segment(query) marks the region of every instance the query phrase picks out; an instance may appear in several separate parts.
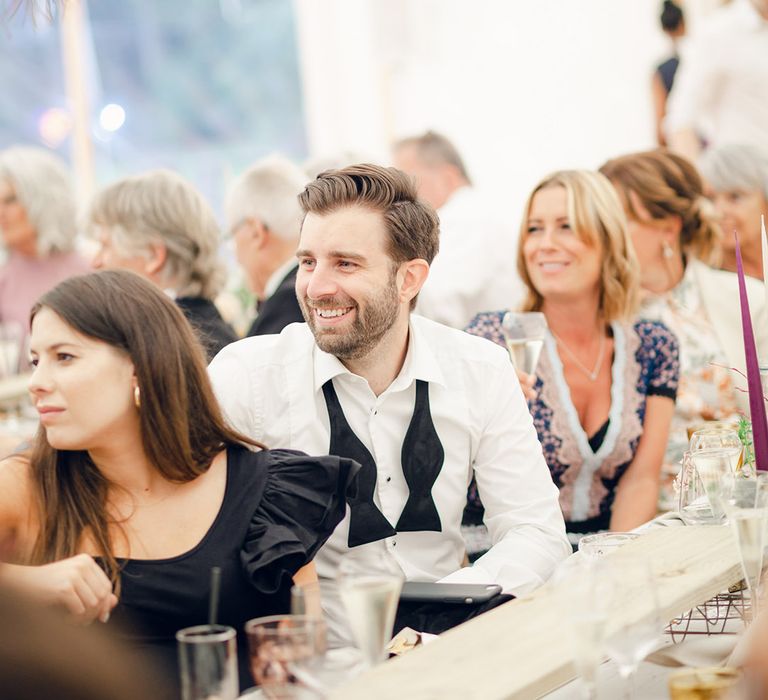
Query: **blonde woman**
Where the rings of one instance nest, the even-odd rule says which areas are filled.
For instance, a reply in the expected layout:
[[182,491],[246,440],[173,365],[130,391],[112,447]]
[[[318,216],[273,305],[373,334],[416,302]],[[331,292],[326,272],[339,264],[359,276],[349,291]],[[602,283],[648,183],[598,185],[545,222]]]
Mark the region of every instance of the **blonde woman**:
[[226,345],[237,340],[234,331],[223,319],[213,301],[222,288],[224,281],[224,269],[218,257],[219,229],[212,210],[199,192],[187,180],[168,170],[155,170],[121,180],[104,189],[95,196],[89,211],[89,225],[100,246],[92,265],[97,269],[128,269],[141,275],[153,282],[173,298],[199,336],[210,359]]
[[[678,352],[675,337],[660,323],[635,320],[639,270],[629,239],[622,207],[609,181],[600,174],[586,171],[560,171],[539,182],[527,201],[519,237],[517,267],[528,292],[521,311],[543,311],[549,327],[529,405],[552,477],[560,491],[560,501],[569,533],[631,529],[655,516],[661,466],[674,404],[678,378]],[[501,324],[504,311],[476,315],[467,330],[504,345]]]
[[[687,428],[708,420],[731,420],[740,412],[748,412],[748,396],[737,388],[746,384],[732,367],[744,372],[745,364],[739,303],[737,274],[715,269],[706,263],[717,262],[721,232],[704,202],[702,180],[692,164],[680,156],[661,150],[627,155],[608,161],[601,169],[618,190],[629,220],[629,230],[642,267],[641,283],[642,293],[641,313],[644,317],[659,320],[675,331],[680,343],[680,384],[666,459],[670,472],[674,471],[688,443]],[[762,285],[749,277],[746,281],[758,350],[761,358],[768,349],[768,323]]]

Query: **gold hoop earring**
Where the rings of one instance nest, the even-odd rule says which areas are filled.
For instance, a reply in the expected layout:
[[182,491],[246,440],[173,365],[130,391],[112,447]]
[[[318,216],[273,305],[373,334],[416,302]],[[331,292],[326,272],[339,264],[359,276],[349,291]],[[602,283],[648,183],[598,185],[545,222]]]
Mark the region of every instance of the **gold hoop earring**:
[[136,386],[133,393],[135,407],[138,409],[142,408],[141,407],[141,398],[140,387]]
[[666,240],[662,240],[662,257],[667,260],[671,259],[674,255],[674,251],[670,244]]

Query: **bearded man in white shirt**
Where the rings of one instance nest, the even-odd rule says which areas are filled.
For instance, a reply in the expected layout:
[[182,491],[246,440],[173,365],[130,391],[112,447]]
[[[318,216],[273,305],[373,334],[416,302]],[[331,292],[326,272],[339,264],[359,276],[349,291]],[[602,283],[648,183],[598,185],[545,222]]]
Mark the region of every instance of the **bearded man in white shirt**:
[[[278,335],[244,339],[223,350],[209,366],[214,387],[225,413],[236,428],[270,446],[299,449],[311,454],[339,454],[362,463],[357,496],[350,499],[348,515],[315,559],[319,577],[333,579],[343,558],[366,573],[396,563],[408,580],[500,584],[506,593],[521,595],[541,585],[570,551],[558,502],[558,492],[551,479],[519,383],[507,354],[498,346],[411,313],[438,247],[438,220],[432,208],[418,200],[411,180],[397,169],[358,165],[320,174],[299,197],[305,213],[299,244],[296,292],[307,324],[291,324]],[[471,567],[462,567],[464,548],[460,527],[467,489],[473,473],[486,508],[485,518],[494,546]]]

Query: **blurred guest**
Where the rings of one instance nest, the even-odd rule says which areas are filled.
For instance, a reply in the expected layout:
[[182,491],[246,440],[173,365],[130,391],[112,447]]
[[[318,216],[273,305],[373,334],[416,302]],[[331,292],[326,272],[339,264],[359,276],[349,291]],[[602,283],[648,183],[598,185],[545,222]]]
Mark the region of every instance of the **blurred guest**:
[[213,300],[223,287],[224,271],[218,257],[219,229],[212,211],[198,191],[187,181],[171,171],[157,170],[121,180],[98,192],[90,206],[89,223],[100,246],[92,265],[97,269],[122,268],[134,271],[155,283],[174,299],[197,332],[209,357],[213,357],[221,348],[237,339],[233,330],[223,319]]
[[764,146],[768,141],[768,0],[735,0],[716,10],[689,39],[682,56],[680,66],[669,101],[665,129],[670,147],[693,161],[701,150],[701,136],[712,146],[728,143],[742,143]]
[[243,269],[250,287],[257,297],[257,316],[247,333],[248,336],[278,333],[289,323],[304,322],[294,290],[298,262],[295,256],[303,214],[297,198],[307,179],[299,168],[283,158],[270,157],[255,164],[236,180],[229,192],[226,209],[228,225],[235,242],[237,260]]
[[[516,265],[528,290],[521,311],[543,311],[549,327],[529,405],[553,480],[560,490],[560,501],[569,533],[632,529],[655,516],[663,457],[673,411],[679,372],[677,343],[671,332],[659,322],[636,321],[639,269],[629,238],[622,206],[608,179],[599,174],[586,171],[559,171],[537,184],[528,200],[520,232]],[[467,330],[505,346],[501,311],[477,315]]]
[[7,256],[6,262],[0,269],[0,323],[11,323],[17,325],[21,339],[26,336],[30,308],[40,295],[69,276],[80,274],[88,270],[88,263],[75,252],[76,226],[76,209],[69,174],[64,163],[51,153],[33,147],[13,147],[0,152],[0,233]]
[[678,47],[679,40],[685,35],[686,27],[682,8],[672,0],[664,0],[660,20],[662,30],[670,38],[672,45],[672,55],[656,67],[652,77],[652,96],[655,114],[657,143],[662,146],[667,144],[663,128],[663,122],[666,114],[667,100],[673,86],[676,73],[679,64]]
[[173,697],[172,689],[146,660],[134,658],[130,648],[122,644],[104,629],[75,627],[56,610],[43,609],[34,601],[3,585],[0,589],[0,618],[4,622],[0,627],[0,685],[3,700],[136,700],[140,698],[164,699]]
[[736,272],[734,231],[738,236],[745,273],[762,280],[763,272],[761,225],[761,215],[768,216],[768,150],[755,146],[730,144],[710,149],[705,152],[699,164],[700,171],[706,181],[709,198],[713,201],[723,233],[721,268]]
[[[14,564],[3,565],[0,576],[43,603],[62,605],[78,620],[131,624],[130,639],[175,672],[177,629],[207,622],[211,566],[221,568],[219,622],[241,631],[244,621],[261,615],[288,612],[292,576],[309,561],[344,515],[346,487],[357,465],[335,457],[310,457],[290,450],[250,451],[261,446],[226,427],[210,387],[202,349],[178,308],[154,286],[128,271],[107,271],[70,279],[43,296],[32,311],[31,352],[35,368],[29,386],[42,422],[31,452],[0,462],[0,542],[13,533]],[[239,643],[242,685],[248,683],[246,644],[242,634]]]
[[395,165],[415,179],[419,197],[436,209],[440,220],[440,251],[430,269],[429,277],[420,293],[417,313],[460,330],[477,312],[511,306],[522,298],[522,287],[516,274],[510,271],[508,262],[514,255],[515,235],[503,217],[495,215],[493,203],[485,201],[473,187],[462,159],[454,145],[444,136],[428,130],[424,135],[403,139],[395,144],[393,152]]
[[[680,383],[666,461],[674,471],[688,443],[687,428],[708,420],[728,420],[735,417],[737,410],[748,412],[748,395],[736,389],[738,375],[732,368],[745,371],[737,276],[731,272],[715,269],[706,264],[717,250],[720,233],[704,199],[702,180],[691,163],[678,155],[659,150],[623,156],[609,161],[601,169],[617,188],[629,220],[629,229],[641,266],[640,284],[644,291],[640,316],[661,321],[675,332],[680,346]],[[748,277],[747,285],[758,350],[768,350],[768,317],[762,285]]]

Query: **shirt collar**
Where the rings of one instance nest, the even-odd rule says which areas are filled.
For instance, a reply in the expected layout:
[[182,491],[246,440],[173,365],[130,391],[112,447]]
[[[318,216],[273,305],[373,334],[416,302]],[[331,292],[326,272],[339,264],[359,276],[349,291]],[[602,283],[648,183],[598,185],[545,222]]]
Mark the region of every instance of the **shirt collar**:
[[264,290],[265,299],[271,297],[277,290],[281,283],[294,268],[298,266],[298,261],[293,256],[287,260],[279,267],[274,271],[267,281]]
[[[409,323],[409,345],[403,365],[400,372],[386,391],[398,391],[406,389],[417,379],[446,386],[446,380],[429,343],[429,337],[423,325],[424,319],[412,314]],[[314,389],[317,393],[327,381],[341,375],[354,376],[337,357],[323,351],[315,344],[313,351],[314,375]]]

